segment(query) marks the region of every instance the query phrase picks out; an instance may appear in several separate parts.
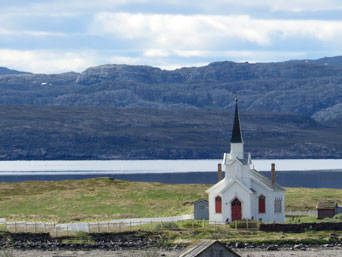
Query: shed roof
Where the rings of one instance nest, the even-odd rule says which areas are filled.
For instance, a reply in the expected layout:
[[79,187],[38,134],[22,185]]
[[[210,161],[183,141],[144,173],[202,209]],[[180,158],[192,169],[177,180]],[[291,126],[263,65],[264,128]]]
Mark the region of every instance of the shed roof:
[[210,240],[197,240],[199,241],[195,241],[182,251],[178,257],[193,257],[197,256],[205,250],[211,246],[215,244],[220,244],[228,251],[232,253],[236,256],[238,257],[241,255],[239,255],[232,250],[227,247],[223,244],[218,241]]
[[334,209],[338,206],[337,202],[331,201],[328,201],[324,202],[318,202],[316,208],[317,209]]

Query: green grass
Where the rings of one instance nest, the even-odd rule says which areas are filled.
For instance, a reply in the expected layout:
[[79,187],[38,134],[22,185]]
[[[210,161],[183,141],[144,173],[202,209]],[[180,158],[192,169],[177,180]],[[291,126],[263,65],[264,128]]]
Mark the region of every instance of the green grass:
[[296,211],[313,210],[315,209],[316,205],[319,201],[337,201],[341,206],[342,202],[342,189],[318,188],[287,188],[286,197],[286,210]]
[[[210,185],[193,184],[189,185],[176,185],[157,183],[131,182],[105,178],[65,181],[34,181],[15,183],[0,183],[0,217],[5,217],[10,221],[42,221],[57,222],[98,221],[124,218],[173,216],[183,214],[189,214],[193,212],[192,202],[202,198],[207,199],[205,191]],[[342,189],[331,189],[287,188],[286,197],[286,209],[294,211],[313,210],[318,201],[333,200],[342,203]]]
[[204,190],[209,186],[199,185],[173,185],[157,183],[130,182],[107,178],[99,178],[95,179],[90,179],[74,181],[61,181],[55,182],[43,181],[39,181],[15,183],[0,183],[0,217],[5,217],[11,220],[52,221],[56,222],[71,221],[92,221],[140,217],[171,216],[183,214],[192,213],[192,202],[200,198],[206,197]]

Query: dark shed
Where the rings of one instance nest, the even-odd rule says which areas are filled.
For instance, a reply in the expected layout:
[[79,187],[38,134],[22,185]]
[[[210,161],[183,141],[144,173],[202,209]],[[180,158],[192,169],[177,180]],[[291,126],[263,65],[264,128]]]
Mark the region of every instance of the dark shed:
[[195,241],[182,251],[178,257],[242,257],[236,253],[232,250],[227,247],[223,244],[218,241],[204,240],[200,240],[202,241]]
[[201,220],[208,220],[209,218],[209,212],[208,205],[208,201],[207,201],[203,199],[199,199],[193,203],[194,207],[194,219]]
[[327,217],[329,218],[333,217],[336,213],[336,208],[337,210],[338,206],[337,202],[319,202],[316,207],[318,215],[318,219],[323,219]]

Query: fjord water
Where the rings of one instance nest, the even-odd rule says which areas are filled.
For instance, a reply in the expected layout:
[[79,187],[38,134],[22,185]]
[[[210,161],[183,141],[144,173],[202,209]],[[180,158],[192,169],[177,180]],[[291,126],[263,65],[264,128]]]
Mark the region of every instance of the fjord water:
[[[47,180],[51,181],[83,179],[85,178],[106,177],[136,181],[172,183],[191,183],[212,184],[217,182],[217,166],[222,160],[214,159],[216,160],[129,160],[73,161],[0,161],[0,182],[17,182],[31,180]],[[266,176],[270,177],[270,171],[271,163],[275,163],[277,172],[277,182],[283,186],[298,187],[321,187],[342,188],[342,159],[285,159],[277,160],[253,160],[252,167],[261,172]]]

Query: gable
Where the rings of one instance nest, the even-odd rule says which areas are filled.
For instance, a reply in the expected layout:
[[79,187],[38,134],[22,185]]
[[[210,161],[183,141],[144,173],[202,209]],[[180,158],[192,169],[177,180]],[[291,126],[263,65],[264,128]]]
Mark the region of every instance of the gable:
[[238,185],[239,187],[245,191],[250,194],[253,194],[253,191],[245,186],[245,185],[238,180],[236,179],[233,180],[220,191],[219,194],[221,195],[228,191],[234,184]]
[[197,206],[198,205],[204,205],[202,204],[207,205],[208,205],[208,201],[207,201],[203,199],[200,199],[198,200],[194,202],[193,201],[193,205]]
[[220,190],[221,187],[222,189],[225,185],[225,179],[223,179],[217,183],[205,191],[207,193],[209,193],[215,190]]

